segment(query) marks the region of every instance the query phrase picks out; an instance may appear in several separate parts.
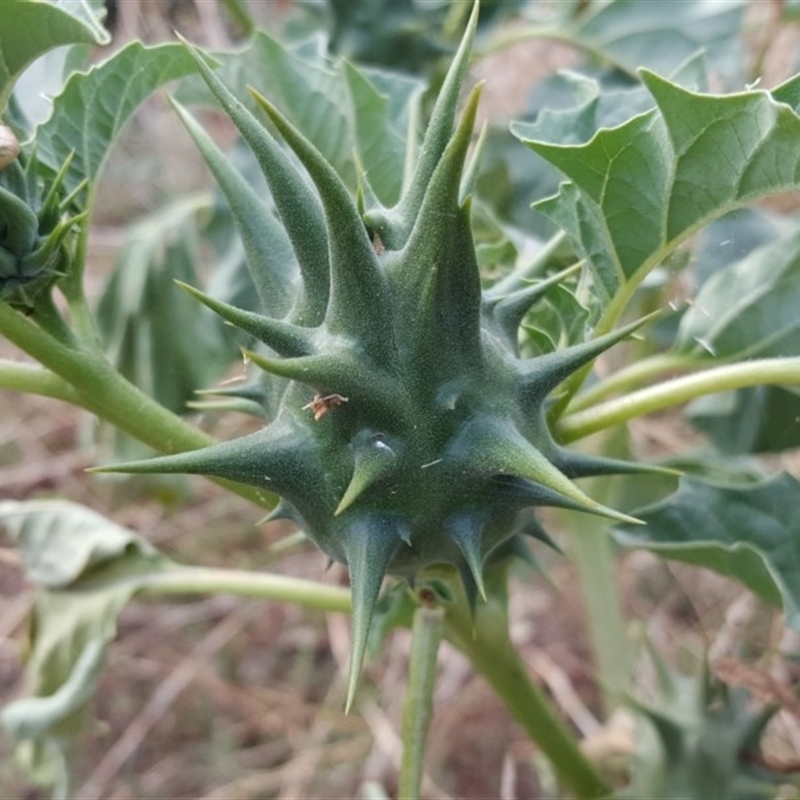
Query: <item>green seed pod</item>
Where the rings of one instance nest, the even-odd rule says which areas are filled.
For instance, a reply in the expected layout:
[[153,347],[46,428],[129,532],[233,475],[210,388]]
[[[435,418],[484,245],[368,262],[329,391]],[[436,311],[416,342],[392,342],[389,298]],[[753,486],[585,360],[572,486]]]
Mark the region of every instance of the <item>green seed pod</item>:
[[[59,173],[45,185],[36,172],[38,163],[34,157],[20,153],[18,144],[16,154],[0,172],[0,298],[17,308],[26,311],[32,311],[37,296],[48,289],[65,271],[68,260],[68,236],[83,215],[69,216],[60,199],[62,185],[70,159],[66,161]],[[4,154],[3,145],[0,141],[0,160]],[[5,152],[9,156],[13,149],[9,146]],[[0,126],[0,139],[3,135],[4,126]]]
[[352,584],[354,647],[348,705],[352,699],[374,604],[386,574],[412,576],[430,565],[448,563],[460,569],[469,594],[483,593],[482,566],[487,557],[516,534],[518,513],[532,506],[551,505],[630,520],[589,498],[571,479],[629,469],[627,464],[570,453],[553,441],[545,417],[546,398],[564,379],[635,329],[636,324],[567,350],[532,359],[519,357],[516,335],[523,316],[542,294],[527,286],[507,296],[483,292],[471,230],[470,200],[460,196],[481,87],[471,93],[456,125],[456,107],[477,22],[476,5],[431,117],[413,176],[396,208],[362,208],[324,157],[267,99],[253,95],[307,174],[303,176],[273,135],[223,86],[200,53],[190,48],[204,79],[255,154],[267,180],[299,270],[298,285],[274,287],[269,231],[276,220],[187,111],[176,109],[226,195],[239,227],[254,280],[266,308],[276,292],[291,293],[283,319],[242,311],[191,289],[196,298],[260,341],[266,348],[247,355],[265,372],[285,380],[285,388],[275,420],[257,433],[197,451],[113,467],[113,471],[194,473],[221,477],[274,491],[282,498],[280,514],[294,518],[330,558],[347,564]]

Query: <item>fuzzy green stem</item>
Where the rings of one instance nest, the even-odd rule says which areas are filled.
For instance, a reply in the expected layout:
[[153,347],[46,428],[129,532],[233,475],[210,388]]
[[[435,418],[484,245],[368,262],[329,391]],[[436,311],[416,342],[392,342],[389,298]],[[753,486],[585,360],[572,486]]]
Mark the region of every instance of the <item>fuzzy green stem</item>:
[[414,616],[408,678],[403,713],[403,753],[399,778],[398,796],[406,800],[419,800],[422,782],[426,738],[433,711],[433,694],[437,671],[437,655],[444,627],[444,612],[442,608],[421,606],[416,611]]
[[[0,333],[64,381],[74,387],[78,404],[123,431],[160,452],[173,453],[197,449],[213,444],[215,440],[165,408],[125,379],[107,360],[103,354],[89,346],[70,346],[54,338],[30,320],[0,300]],[[270,508],[275,504],[272,496],[255,488],[226,481],[217,481],[235,493],[265,508]]]
[[800,357],[760,359],[715,367],[702,372],[673,379],[597,405],[561,418],[556,425],[556,434],[562,442],[570,442],[646,414],[666,409],[704,395],[760,385],[800,384]]
[[134,579],[142,584],[142,592],[157,594],[227,594],[292,603],[314,610],[349,613],[351,609],[350,591],[343,588],[277,574],[240,570],[185,566],[177,566],[155,573],[144,578],[138,576]]
[[65,278],[59,283],[59,287],[67,302],[72,328],[78,339],[89,346],[99,348],[99,338],[94,318],[88,306],[84,290],[83,279],[88,250],[88,243],[90,228],[88,221],[90,210],[93,206],[94,198],[94,190],[90,189],[88,195],[85,207],[87,211],[87,216],[83,221],[75,245],[75,249],[70,260],[70,265]]
[[567,410],[569,415],[585,409],[612,395],[628,392],[657,377],[672,372],[683,371],[703,367],[703,362],[693,357],[666,353],[652,356],[630,364],[581,392],[572,399]]
[[71,385],[49,371],[35,364],[19,362],[6,359],[0,359],[0,388],[58,399],[81,407],[81,402],[78,394]]
[[630,689],[631,657],[616,579],[616,568],[614,548],[607,531],[607,523],[599,518],[586,515],[580,524],[567,528],[568,552],[575,566],[588,620],[587,628],[591,641],[596,664],[598,683],[601,689],[605,711],[609,713],[619,705],[620,698]]
[[445,636],[452,644],[469,658],[475,670],[483,676],[499,696],[512,716],[522,727],[551,762],[561,781],[583,800],[607,796],[608,788],[581,751],[574,737],[552,708],[541,689],[532,681],[525,664],[508,638],[508,626],[504,611],[495,608],[495,602],[491,597],[489,602],[478,606],[474,623],[462,602],[447,610]]

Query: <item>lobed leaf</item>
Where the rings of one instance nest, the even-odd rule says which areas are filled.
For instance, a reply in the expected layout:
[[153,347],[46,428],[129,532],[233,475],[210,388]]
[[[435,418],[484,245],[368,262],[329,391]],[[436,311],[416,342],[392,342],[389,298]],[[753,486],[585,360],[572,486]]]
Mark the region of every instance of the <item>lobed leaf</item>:
[[[694,93],[643,69],[641,75],[657,106],[614,128],[600,130],[587,144],[561,145],[528,138],[525,127],[515,129],[520,139],[568,176],[556,196],[537,203],[534,207],[563,228],[592,269],[597,290],[607,303],[621,295],[627,297],[653,267],[660,263],[682,240],[712,220],[760,197],[800,186],[800,120],[794,108],[765,91],[750,91],[723,96]],[[793,96],[786,87],[777,97]]]
[[30,0],[5,0],[3,18],[0,28],[0,114],[4,111],[12,92],[15,81],[27,66],[49,50],[60,46],[81,43],[96,45],[108,44],[110,36],[100,23],[86,0],[52,0],[45,2]]
[[800,627],[800,483],[786,472],[751,487],[715,485],[684,477],[676,494],[635,513],[647,526],[616,525],[615,539],[625,546],[647,549],[663,557],[708,568],[738,580],[766,602],[783,608],[787,624],[795,628]]
[[36,128],[37,157],[55,170],[74,150],[74,155],[64,183],[67,192],[75,191],[85,179],[94,184],[109,152],[124,126],[140,104],[160,86],[196,71],[194,61],[181,45],[174,44],[146,47],[137,42],[133,42],[105,61],[85,72],[73,73],[60,95],[54,98],[52,116]]
[[176,280],[195,285],[199,280],[196,261],[197,214],[206,208],[205,197],[184,197],[132,226],[97,306],[98,325],[108,357],[124,376],[170,410],[181,414],[197,388],[206,387],[222,375],[236,354],[233,336],[214,314],[199,309],[197,303],[174,284]]

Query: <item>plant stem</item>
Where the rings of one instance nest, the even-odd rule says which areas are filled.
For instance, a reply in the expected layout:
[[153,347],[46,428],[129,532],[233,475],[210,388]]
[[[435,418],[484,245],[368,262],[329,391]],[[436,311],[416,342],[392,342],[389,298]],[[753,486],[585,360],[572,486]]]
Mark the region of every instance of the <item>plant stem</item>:
[[577,570],[579,584],[588,620],[587,627],[596,661],[598,683],[602,693],[604,708],[609,715],[618,705],[623,693],[630,689],[631,665],[630,653],[616,579],[616,564],[613,546],[607,531],[607,522],[600,518],[587,515],[586,520],[567,529],[569,544],[569,554]]
[[445,635],[448,640],[468,657],[476,671],[485,678],[502,700],[512,717],[519,723],[550,761],[563,784],[567,785],[582,800],[608,795],[608,788],[584,755],[567,727],[554,711],[540,688],[531,680],[526,666],[509,639],[505,604],[490,596],[489,602],[477,605],[474,623],[464,601],[447,608]]
[[[0,300],[0,333],[74,388],[78,404],[123,431],[160,452],[171,453],[197,449],[216,443],[214,439],[171,412],[125,379],[110,363],[100,351],[85,344],[69,345],[55,339],[29,319]],[[275,505],[271,494],[256,488],[221,480],[217,481],[239,495],[268,509]]]
[[560,441],[567,443],[646,414],[666,409],[703,395],[760,385],[800,384],[800,357],[761,359],[720,366],[694,374],[672,379],[563,417],[556,423],[556,434]]
[[433,710],[433,694],[437,671],[437,655],[444,627],[444,613],[443,608],[420,606],[414,615],[408,679],[403,712],[403,752],[399,778],[398,796],[406,800],[419,800],[421,789],[426,738]]
[[0,388],[44,396],[65,401],[77,406],[81,406],[81,402],[77,393],[71,385],[48,370],[31,363],[19,362],[7,359],[0,359]]
[[683,371],[703,367],[702,362],[695,357],[667,353],[654,355],[632,363],[589,387],[575,396],[571,401],[567,410],[571,414],[587,408],[612,395],[627,392],[654,378],[670,372]]
[[350,591],[344,588],[272,573],[262,573],[245,570],[198,567],[178,565],[145,577],[136,576],[135,580],[142,585],[142,592],[157,594],[213,594],[224,593],[293,603],[315,610],[349,613],[351,609]]

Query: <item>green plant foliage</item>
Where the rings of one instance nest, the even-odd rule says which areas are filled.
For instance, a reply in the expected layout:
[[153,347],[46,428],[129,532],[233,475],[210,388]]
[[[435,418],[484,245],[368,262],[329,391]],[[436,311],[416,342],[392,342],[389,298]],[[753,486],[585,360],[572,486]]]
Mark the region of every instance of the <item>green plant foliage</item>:
[[69,198],[63,192],[64,180],[71,161],[70,155],[54,178],[46,180],[39,177],[36,157],[25,153],[0,171],[0,298],[13,307],[30,312],[40,304],[41,297],[57,279],[64,276],[69,268],[72,235],[83,214],[68,214]]
[[632,703],[641,715],[635,768],[631,784],[617,796],[623,800],[635,800],[645,797],[655,800],[671,800],[678,797],[699,800],[766,800],[776,797],[779,785],[786,783],[786,776],[763,764],[761,740],[767,725],[777,709],[769,706],[760,711],[752,711],[750,695],[744,689],[732,690],[705,670],[700,675],[686,676],[670,668],[655,655],[658,680],[657,697],[653,703]]
[[45,164],[54,167],[64,162],[69,155],[74,153],[64,180],[65,188],[71,193],[86,180],[93,187],[111,147],[125,124],[144,99],[160,86],[195,71],[193,63],[180,45],[165,45],[149,48],[137,42],[132,42],[105,61],[83,73],[74,73],[66,83],[62,92],[53,101],[53,111],[49,119],[36,128],[37,157]]
[[800,545],[800,484],[789,474],[783,473],[755,486],[730,486],[716,485],[693,479],[683,479],[677,492],[653,506],[637,511],[637,515],[647,526],[616,525],[616,539],[625,546],[645,548],[668,558],[709,568],[738,580],[771,605],[782,606],[787,623],[796,628],[800,626],[800,579],[796,567]]
[[[629,465],[570,453],[554,443],[543,417],[546,398],[566,377],[631,332],[636,326],[539,358],[519,358],[516,331],[527,309],[539,299],[540,290],[526,286],[504,298],[483,299],[470,227],[469,200],[462,200],[462,179],[479,93],[474,91],[453,131],[456,101],[476,21],[475,15],[444,86],[406,191],[395,208],[387,210],[365,191],[363,214],[334,169],[271,103],[256,97],[315,185],[315,193],[266,130],[233,98],[196,53],[204,77],[257,155],[293,246],[303,280],[292,310],[284,320],[246,312],[199,296],[226,319],[259,339],[277,355],[249,355],[265,372],[291,380],[275,421],[258,433],[194,453],[113,467],[124,472],[184,472],[216,475],[278,492],[290,513],[330,557],[348,565],[354,598],[351,703],[377,593],[387,572],[412,576],[431,564],[450,563],[460,568],[469,591],[483,593],[482,563],[487,555],[517,532],[513,522],[519,510],[534,505],[556,505],[621,518],[591,499],[570,480],[584,475],[627,470]],[[183,117],[228,198],[245,242],[256,242],[248,260],[255,284],[270,254],[255,240],[263,213],[256,203],[241,202],[242,180],[183,113]]]
[[0,113],[4,112],[17,78],[28,65],[46,52],[58,46],[76,43],[107,44],[111,37],[98,21],[87,0],[54,0],[50,2],[35,2],[31,0],[7,0],[3,12],[3,23],[0,27]]
[[[534,516],[543,505],[594,514],[563,533],[581,577],[600,676],[610,706],[625,694],[632,671],[603,518],[615,520],[617,541],[733,576],[800,627],[800,588],[795,571],[800,483],[786,474],[761,482],[756,462],[719,453],[781,450],[800,443],[800,337],[797,320],[800,250],[796,218],[743,209],[753,200],[800,187],[800,75],[773,90],[712,94],[709,86],[740,87],[742,2],[623,0],[484,3],[490,26],[518,10],[526,22],[479,42],[488,46],[530,36],[551,36],[584,52],[584,73],[562,73],[538,85],[513,140],[474,129],[482,87],[462,93],[478,28],[478,6],[430,107],[423,81],[333,57],[332,51],[429,71],[470,14],[468,3],[419,5],[408,2],[335,3],[332,40],[319,33],[290,44],[255,30],[243,3],[228,2],[249,40],[240,52],[212,54],[184,43],[147,48],[135,41],[95,67],[71,75],[53,101],[53,113],[0,171],[0,332],[40,364],[0,359],[0,386],[71,401],[168,455],[106,467],[98,471],[206,475],[300,527],[328,556],[349,568],[351,591],[268,573],[184,567],[160,555],[138,536],[70,503],[0,503],[0,521],[23,552],[29,578],[41,586],[33,618],[28,696],[8,706],[2,718],[33,774],[67,799],[70,754],[123,605],[137,592],[234,592],[352,614],[353,644],[346,706],[351,707],[364,654],[430,603],[446,637],[484,675],[575,797],[602,796],[604,781],[539,690],[510,640],[507,569],[531,538],[555,545]],[[660,666],[660,700],[635,704],[647,722],[625,797],[771,797],[775,777],[754,767],[768,713],[751,715],[743,698],[705,680],[687,683]],[[177,78],[174,109],[216,180],[219,194],[173,202],[132,229],[102,300],[92,308],[82,286],[90,214],[105,160],[140,102]],[[7,94],[26,63],[59,44],[76,42],[53,71],[60,78],[103,36],[82,5],[15,0],[9,5],[48,24],[31,32],[14,22],[0,32],[0,92]],[[633,451],[622,422],[691,401],[686,412],[717,446],[713,455],[674,459],[691,474],[674,494],[675,472],[607,457]],[[253,412],[265,425],[253,434],[220,443],[178,416],[195,387],[213,382],[230,355],[223,325],[244,345],[250,381],[211,389],[222,399],[192,404]],[[407,786],[417,786],[432,682],[425,680],[406,731]],[[223,110],[242,139],[226,153],[189,109],[199,104]],[[223,262],[206,283],[198,241],[205,234]],[[658,471],[661,479],[614,482],[581,478]],[[597,431],[590,455],[564,446]],[[212,226],[201,232],[197,213],[211,209]],[[426,652],[427,677],[435,675],[435,645]],[[7,110],[13,127],[24,115],[14,102]],[[636,517],[620,513],[644,502],[652,503]],[[399,578],[378,598],[385,577]]]
[[782,452],[800,446],[800,398],[791,388],[787,389],[775,386],[759,386],[697,398],[686,406],[684,413],[693,426],[710,438],[714,445],[723,452],[736,454]]
[[682,317],[675,344],[676,352],[702,358],[713,357],[726,360],[794,355],[800,351],[800,321],[796,313],[800,299],[800,232],[794,231],[751,252],[743,259],[733,262],[715,272],[700,288],[691,307]]
[[451,52],[451,48],[443,36],[446,8],[444,4],[427,6],[412,0],[329,0],[328,7],[332,20],[329,45],[331,52],[361,63],[393,67],[417,73],[446,53]]
[[693,93],[645,70],[641,74],[658,107],[611,129],[601,131],[586,144],[562,145],[529,138],[527,128],[519,123],[512,130],[530,147],[569,177],[555,197],[536,203],[536,208],[565,230],[594,273],[596,290],[606,303],[628,297],[644,276],[686,237],[715,218],[764,195],[795,188],[800,180],[800,155],[788,144],[800,135],[800,121],[794,108],[781,100],[789,87],[772,92],[754,91],[722,96]]
[[[289,118],[320,151],[351,189],[358,189],[358,172],[368,174],[371,185],[381,202],[390,205],[396,202],[400,194],[406,154],[406,139],[410,115],[423,88],[419,80],[398,74],[354,67],[345,61],[330,63],[325,54],[324,41],[317,37],[301,48],[291,48],[260,31],[242,52],[215,54],[220,79],[253,113],[258,113],[258,105],[248,92],[250,86],[267,93]],[[182,86],[175,96],[184,104],[218,104],[205,83],[191,82]],[[257,76],[269,76],[263,86]]]
[[[175,281],[198,282],[195,259],[198,235],[197,216],[209,207],[207,196],[183,198],[131,227],[127,241],[120,252],[117,263],[97,307],[98,326],[109,358],[120,372],[164,406],[181,414],[197,388],[221,378],[235,354],[235,347],[216,318],[207,313],[198,314],[196,305],[175,286]],[[204,356],[197,358],[198,347]]]
[[721,3],[705,0],[699,2],[665,3],[648,0],[612,0],[608,2],[590,2],[585,11],[564,27],[559,37],[574,43],[602,61],[630,75],[635,75],[637,70],[644,67],[661,74],[670,74],[676,67],[702,50],[716,72],[720,73],[734,86],[741,79],[742,47],[739,35],[746,3],[742,0]]
[[[800,236],[795,229],[781,236],[773,228],[770,242],[753,249],[743,259],[729,261],[715,271],[699,290],[691,307],[682,315],[673,350],[701,361],[742,359],[796,355],[800,350],[800,329],[796,312],[800,298]],[[800,399],[794,392],[775,387],[763,386],[699,398],[686,408],[687,417],[700,430],[712,438],[722,451],[737,453],[783,451],[800,445],[800,426],[797,421],[800,410]]]

